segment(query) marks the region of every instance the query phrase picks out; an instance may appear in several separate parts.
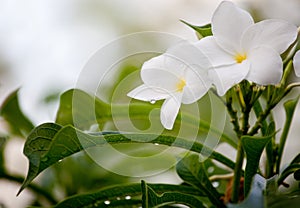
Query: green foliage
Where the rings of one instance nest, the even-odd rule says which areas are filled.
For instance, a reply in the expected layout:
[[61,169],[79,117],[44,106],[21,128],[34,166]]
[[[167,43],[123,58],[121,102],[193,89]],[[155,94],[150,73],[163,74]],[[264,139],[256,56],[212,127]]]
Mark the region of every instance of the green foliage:
[[247,162],[244,177],[245,178],[244,185],[244,190],[245,196],[247,196],[250,190],[252,182],[253,177],[257,172],[261,155],[266,145],[270,141],[273,136],[274,135],[269,135],[271,136],[264,137],[244,136],[241,139],[243,147],[246,153],[247,158]]
[[12,133],[22,137],[26,137],[34,127],[34,126],[31,122],[23,113],[20,108],[19,103],[18,94],[18,90],[16,90],[10,94],[6,99],[2,105],[0,109],[0,114],[7,122],[8,123]]
[[203,192],[209,199],[211,203],[218,207],[222,207],[224,206],[222,202],[220,200],[221,195],[218,192],[212,185],[211,181],[210,181],[206,172],[206,169],[203,162],[200,162],[200,159],[198,155],[192,155],[189,156],[182,159],[177,163],[176,168],[178,175],[187,183],[197,188]]
[[177,186],[175,189],[171,190],[165,190],[162,194],[158,193],[156,193],[160,191],[155,189],[156,188],[145,183],[147,182],[142,181],[142,190],[143,194],[142,199],[142,207],[145,208],[159,207],[167,205],[178,204],[186,205],[190,207],[199,208],[205,207],[201,201],[197,196],[195,193],[187,193],[187,194],[180,188],[182,187],[187,188],[183,186]]
[[[140,184],[122,184],[104,188],[94,192],[90,193],[76,195],[68,198],[57,204],[54,208],[61,208],[70,207],[74,208],[89,207],[107,207],[109,204],[109,207],[124,207],[141,206],[143,202],[142,201],[142,197],[145,193],[144,187],[153,189],[151,190],[156,190],[159,194],[164,193],[180,193],[184,196],[186,195],[192,197],[193,194],[200,194],[198,190],[192,187],[188,186],[179,185],[161,184],[147,184],[142,180],[142,188]],[[149,207],[149,204],[146,204],[145,207]],[[175,201],[167,201],[171,203]]]
[[180,21],[182,22],[196,31],[198,38],[200,39],[207,36],[211,36],[212,35],[211,24],[207,24],[202,26],[196,26],[186,22],[182,20]]
[[281,133],[280,141],[278,147],[278,159],[276,162],[276,173],[278,174],[280,170],[281,161],[284,148],[287,138],[288,134],[291,124],[296,107],[297,103],[298,103],[299,97],[298,97],[295,99],[289,100],[284,103],[284,107],[286,115],[286,118],[282,134]]
[[[92,96],[81,90],[77,89],[72,89],[65,92],[61,95],[59,107],[56,118],[56,123],[63,125],[72,125],[81,130],[89,130],[93,124],[97,124],[101,130],[105,124],[110,121],[116,122],[120,120],[121,121],[127,118],[129,110],[130,118],[132,121],[136,120],[140,123],[149,123],[149,115],[152,110],[159,107],[159,103],[153,104],[142,102],[135,102],[130,104],[130,108],[124,104],[109,104],[104,102],[97,98]],[[175,125],[180,124],[180,120],[184,120],[189,125],[197,129],[202,133],[206,133],[210,132],[220,137],[220,140],[229,144],[234,147],[236,147],[236,140],[210,125],[210,123],[201,119],[197,127],[197,118],[193,115],[187,114],[183,114],[181,118],[176,118]],[[155,121],[159,121],[159,114],[154,114]],[[165,133],[176,135],[172,130]],[[112,108],[116,111],[112,116]]]
[[199,143],[171,136],[158,135],[156,139],[149,141],[149,138],[153,138],[153,135],[149,134],[126,134],[126,136],[115,132],[101,132],[97,134],[87,134],[70,126],[63,127],[57,124],[51,123],[45,123],[35,128],[29,136],[24,147],[24,153],[29,160],[29,168],[27,177],[22,186],[19,193],[41,172],[45,169],[61,160],[62,159],[78,152],[84,149],[98,145],[128,143],[144,143],[146,142],[156,144],[161,144],[171,146],[178,147],[200,153],[205,156],[209,156],[233,169],[234,163],[229,159],[218,153]]

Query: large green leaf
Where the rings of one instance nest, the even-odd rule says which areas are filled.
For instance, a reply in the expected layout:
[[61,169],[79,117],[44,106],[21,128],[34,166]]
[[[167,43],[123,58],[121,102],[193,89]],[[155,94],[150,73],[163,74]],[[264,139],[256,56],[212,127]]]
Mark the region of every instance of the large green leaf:
[[204,156],[208,156],[222,163],[231,168],[234,168],[234,164],[232,161],[221,154],[205,146],[200,143],[172,136],[160,135],[155,135],[155,139],[149,141],[149,138],[153,138],[153,134],[121,134],[114,132],[102,132],[90,134],[85,133],[70,126],[63,127],[57,124],[51,123],[45,123],[35,128],[29,136],[24,147],[24,153],[29,160],[29,168],[27,177],[20,190],[21,191],[42,171],[60,160],[84,149],[98,145],[126,143],[146,143],[159,144],[182,148],[203,154]]
[[212,35],[211,24],[207,24],[202,26],[199,26],[193,25],[182,20],[180,21],[182,22],[193,29],[197,32],[197,35],[199,38],[200,39],[207,36],[211,36]]
[[18,94],[18,90],[16,90],[10,94],[6,99],[2,105],[0,109],[0,114],[8,123],[12,132],[13,133],[20,136],[25,137],[27,136],[34,127],[34,126],[29,119],[25,116],[21,110],[19,105]]
[[185,182],[190,184],[197,188],[205,193],[206,196],[210,199],[211,203],[218,207],[225,207],[223,203],[222,203],[220,199],[221,195],[218,192],[213,186],[207,175],[206,171],[206,167],[204,166],[204,162],[200,162],[199,159],[199,155],[192,154],[182,159],[178,162],[176,166],[176,170],[178,174]]
[[195,196],[196,193],[191,193],[187,194],[183,192],[179,189],[176,189],[172,191],[163,192],[162,194],[157,193],[158,190],[155,189],[155,187],[152,187],[147,184],[143,181],[142,182],[142,190],[143,194],[142,199],[143,202],[142,207],[145,208],[160,207],[165,205],[180,204],[186,205],[190,207],[199,208],[200,208],[204,207],[202,201],[201,203],[200,199]]
[[245,168],[244,179],[245,177],[244,186],[244,192],[246,197],[250,190],[253,177],[257,172],[261,155],[267,143],[272,139],[273,135],[269,135],[271,136],[262,137],[250,136],[245,136],[241,137],[242,144],[246,154],[247,159],[246,170]]
[[[134,120],[143,121],[149,122],[149,113],[155,108],[159,108],[159,103],[151,104],[143,102],[131,103],[130,105],[130,109],[128,109],[128,105],[122,104],[114,104],[113,109],[118,112],[112,115],[112,108],[111,104],[105,103],[99,99],[93,97],[85,92],[78,89],[71,89],[62,94],[60,100],[60,104],[59,109],[57,113],[56,123],[60,124],[64,126],[70,124],[82,130],[89,130],[92,125],[97,124],[102,128],[106,122],[122,120],[127,119],[128,115],[128,111],[130,110],[130,119]],[[197,118],[193,115],[188,115],[184,114],[181,116],[185,118],[182,119],[190,125],[195,129],[199,129],[199,132],[204,133],[210,132],[217,137],[220,137],[220,140],[227,143],[236,148],[236,141],[229,136],[210,125],[210,123],[200,119],[199,127],[198,125]],[[180,118],[176,118],[175,125],[180,125]],[[156,120],[159,120],[159,114],[154,114],[157,116]]]

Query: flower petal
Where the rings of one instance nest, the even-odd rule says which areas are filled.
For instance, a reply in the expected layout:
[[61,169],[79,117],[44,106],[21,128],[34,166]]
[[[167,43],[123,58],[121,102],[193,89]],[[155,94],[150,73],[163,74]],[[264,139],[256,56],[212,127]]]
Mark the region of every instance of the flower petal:
[[[181,63],[173,57],[167,56],[163,54],[163,55],[158,56],[151,59],[143,64],[141,71],[141,77],[143,81],[146,85],[150,87],[154,87],[158,89],[160,88],[163,91],[171,93],[175,91],[176,91],[176,85],[184,74],[184,70],[185,66],[183,63]],[[177,63],[174,68],[170,68],[170,62]]]
[[250,14],[246,11],[241,9],[236,6],[232,2],[226,1],[222,1],[213,15],[212,22],[212,30],[213,34],[217,41],[223,49],[234,54],[237,52],[241,51],[240,44],[241,38],[244,31],[250,26],[254,24],[254,22]]
[[199,68],[197,71],[191,70],[187,70],[185,75],[186,79],[186,85],[184,88],[183,92],[182,103],[186,104],[190,104],[197,101],[198,100],[207,93],[212,84],[211,80],[208,76],[208,70]]
[[151,102],[153,99],[154,101],[164,99],[168,97],[169,95],[163,91],[159,90],[161,89],[154,90],[156,89],[152,87],[150,88],[144,84],[136,88],[126,95],[132,98],[144,101]]
[[300,77],[300,51],[297,51],[293,59],[293,63],[296,76],[299,77]]
[[252,49],[248,54],[248,59],[250,63],[250,70],[246,78],[248,80],[256,83],[261,85],[276,84],[280,82],[282,76],[283,70],[283,65],[282,60],[280,56],[276,51],[271,48],[267,47],[259,47]]
[[245,32],[242,38],[241,46],[247,50],[263,45],[272,48],[281,54],[294,42],[297,37],[297,27],[283,20],[268,19],[270,20],[265,20],[257,23],[249,27]]
[[226,65],[230,65],[235,63],[236,62],[233,55],[227,52],[220,47],[213,36],[211,36],[203,38],[195,44],[207,57],[213,67],[216,67]]
[[179,111],[179,109],[181,105],[181,99],[182,93],[175,93],[174,95],[166,99],[163,104],[161,109],[160,116],[161,122],[164,127],[165,128],[170,130],[172,129],[176,118]]
[[229,89],[236,84],[242,81],[247,75],[249,71],[250,66],[248,61],[246,60],[241,63],[216,68],[209,71],[209,75],[213,81],[213,84],[216,86],[218,94],[222,97],[227,91]]

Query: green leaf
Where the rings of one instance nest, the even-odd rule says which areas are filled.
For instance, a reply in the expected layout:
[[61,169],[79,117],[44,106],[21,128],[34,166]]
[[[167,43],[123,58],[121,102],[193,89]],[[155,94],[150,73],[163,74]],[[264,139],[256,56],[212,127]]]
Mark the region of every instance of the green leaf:
[[245,151],[247,159],[246,170],[245,168],[244,179],[245,177],[244,186],[244,192],[246,197],[250,190],[253,177],[257,172],[259,165],[260,158],[263,151],[263,150],[268,142],[272,139],[273,135],[269,135],[269,136],[262,137],[250,136],[242,136],[241,139],[242,145]]
[[51,123],[46,123],[35,128],[29,136],[24,147],[24,153],[29,160],[29,168],[27,177],[22,186],[19,193],[41,172],[45,169],[62,159],[78,152],[84,149],[98,145],[129,143],[146,143],[159,144],[182,148],[188,150],[200,153],[205,156],[209,156],[231,168],[234,168],[234,163],[223,155],[197,142],[172,136],[160,135],[155,135],[155,139],[149,141],[149,138],[154,138],[152,134],[130,134],[128,133],[123,135],[116,132],[101,132],[92,134],[88,134],[76,129],[71,126],[67,126],[63,127],[57,124]]
[[210,181],[206,172],[206,168],[204,165],[204,163],[199,161],[199,155],[197,155],[193,154],[182,159],[178,162],[176,166],[176,170],[178,174],[185,182],[190,184],[195,187],[204,192],[206,196],[210,199],[211,203],[217,206],[218,207],[224,207],[224,205],[220,200],[221,195],[218,192],[212,185],[211,181]]
[[2,105],[0,109],[0,115],[7,121],[12,132],[12,133],[22,137],[26,137],[34,127],[34,126],[29,119],[25,116],[21,110],[19,105],[18,94],[18,90],[16,90],[10,94],[6,99]]
[[60,98],[60,103],[56,118],[56,123],[63,125],[68,125],[70,124],[74,126],[74,122],[76,123],[76,127],[80,129],[87,130],[94,124],[99,124],[101,128],[104,124],[104,120],[111,116],[111,110],[110,105],[105,103],[98,99],[96,99],[91,96],[83,91],[76,89],[72,89],[63,93]]
[[142,190],[143,194],[142,199],[143,202],[141,207],[146,208],[159,207],[167,205],[178,204],[186,205],[190,207],[199,208],[205,207],[199,199],[199,198],[195,197],[195,193],[187,194],[184,193],[179,190],[171,191],[160,194],[156,192],[155,188],[150,186],[143,181],[142,182]]
[[[64,126],[69,124],[74,126],[82,130],[89,130],[92,125],[97,124],[102,128],[106,122],[113,121],[123,120],[128,118],[128,105],[123,104],[114,105],[114,109],[119,112],[116,112],[113,117],[111,111],[112,107],[111,105],[100,100],[78,89],[72,89],[67,91],[61,95],[59,108],[56,119],[56,123],[60,124]],[[210,123],[200,119],[200,124],[198,127],[196,120],[199,118],[196,118],[192,115],[188,115],[182,114],[182,120],[195,128],[199,129],[199,132],[204,133],[210,132],[220,138],[220,140],[229,144],[236,149],[236,141],[229,136],[210,125]],[[159,108],[158,104],[153,105],[145,102],[140,102],[136,103],[130,103],[130,120],[138,120],[140,124],[142,120],[144,122],[149,122],[149,113],[155,108]],[[178,117],[175,122],[175,125],[180,123],[180,119]],[[157,118],[155,117],[156,120],[159,120],[159,114],[156,114]]]
[[298,163],[300,163],[300,153],[292,160],[291,164]]
[[276,165],[276,173],[278,174],[280,171],[281,160],[282,158],[284,148],[288,134],[291,124],[296,107],[297,103],[298,103],[299,97],[298,97],[295,99],[286,101],[284,104],[285,111],[286,115],[286,120],[284,126],[283,131],[281,135],[280,140],[278,147],[278,157]]
[[277,182],[278,186],[279,185],[283,184],[284,181],[289,175],[294,174],[294,176],[295,180],[299,180],[300,162],[300,154],[298,154],[292,161],[282,172],[279,176]]
[[207,24],[202,26],[196,26],[186,22],[182,20],[179,20],[196,31],[197,33],[198,38],[200,39],[207,36],[211,36],[212,35],[211,24]]
[[[64,200],[55,206],[55,208],[73,208],[90,207],[88,206],[97,207],[107,207],[109,202],[109,207],[126,207],[139,206],[143,203],[141,199],[142,193],[141,184],[122,184],[114,186],[107,187],[97,191],[90,193],[76,195],[68,198]],[[198,190],[192,187],[179,185],[159,184],[146,184],[160,193],[177,191],[186,194],[199,194]]]

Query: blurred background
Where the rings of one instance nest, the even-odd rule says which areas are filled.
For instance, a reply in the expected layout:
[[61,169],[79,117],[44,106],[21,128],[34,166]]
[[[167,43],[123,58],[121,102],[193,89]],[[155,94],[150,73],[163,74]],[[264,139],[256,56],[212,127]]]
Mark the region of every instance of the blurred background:
[[[54,0],[36,1],[0,0],[0,104],[9,93],[20,87],[19,95],[21,108],[28,117],[35,125],[54,120],[58,104],[58,97],[60,93],[75,86],[79,75],[81,71],[91,56],[100,48],[123,35],[146,31],[153,31],[170,33],[191,41],[197,41],[194,31],[179,21],[181,19],[196,25],[203,25],[209,23],[214,10],[221,1],[217,0],[154,0],[150,1],[130,0]],[[234,0],[236,4],[252,13],[256,20],[267,18],[278,18],[288,20],[296,25],[300,25],[300,0]],[[24,140],[16,137],[8,141],[5,151],[7,169],[12,173],[25,176],[27,171],[27,161],[22,152]],[[0,180],[0,207],[24,207],[30,203],[33,198],[30,191],[24,191],[20,196],[16,197],[20,184],[16,183],[11,183],[5,180]],[[8,133],[3,123],[0,119],[0,133],[4,135]],[[287,145],[299,152],[299,148],[291,143]],[[278,122],[283,114],[282,110],[278,109]],[[85,164],[93,164],[86,158],[81,158]],[[299,117],[295,117],[295,124],[300,125]],[[69,196],[74,188],[70,181]],[[292,128],[292,133],[299,135],[296,128]],[[55,176],[55,172],[48,172],[50,178]],[[43,184],[48,187],[52,184]],[[118,178],[117,181],[126,180]],[[72,167],[72,161],[68,164]],[[79,163],[75,159],[74,163]],[[106,174],[103,170],[101,173]]]

